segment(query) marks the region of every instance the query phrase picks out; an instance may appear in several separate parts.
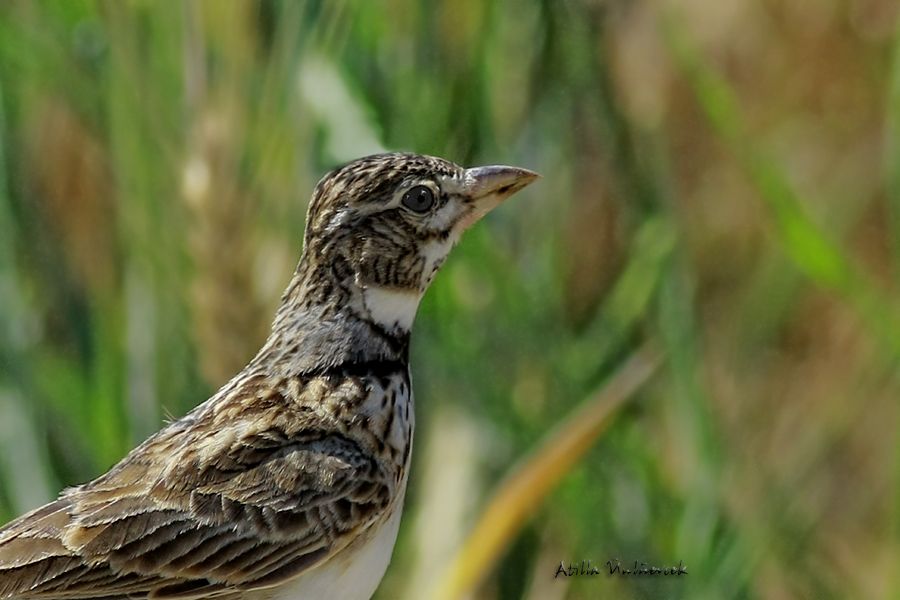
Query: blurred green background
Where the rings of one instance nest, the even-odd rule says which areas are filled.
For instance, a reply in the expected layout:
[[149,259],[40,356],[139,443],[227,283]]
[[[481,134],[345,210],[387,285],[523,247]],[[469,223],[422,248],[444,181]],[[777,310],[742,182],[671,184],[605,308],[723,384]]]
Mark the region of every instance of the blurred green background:
[[[316,179],[337,163],[385,148],[436,154],[466,165],[508,163],[537,170],[545,177],[471,230],[451,256],[421,307],[412,344],[420,427],[405,520],[380,598],[427,598],[504,476],[526,455],[546,452],[548,432],[591,398],[647,342],[663,357],[660,368],[574,466],[558,468],[561,481],[545,499],[537,495],[497,563],[484,564],[475,599],[639,598],[900,598],[900,379],[900,79],[898,5],[892,0],[629,0],[450,0],[199,2],[5,0],[0,7],[0,517],[4,521],[103,471],[164,422],[206,399],[255,353],[299,254],[306,203]],[[614,559],[664,565],[684,561],[690,575],[680,578],[552,578],[560,562]]]

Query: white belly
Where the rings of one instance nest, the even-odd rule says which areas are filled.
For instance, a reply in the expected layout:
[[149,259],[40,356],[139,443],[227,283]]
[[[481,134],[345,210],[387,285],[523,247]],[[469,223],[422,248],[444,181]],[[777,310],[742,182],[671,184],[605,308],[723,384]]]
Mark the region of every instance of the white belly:
[[396,539],[402,514],[402,498],[389,520],[383,523],[373,535],[358,546],[349,548],[324,564],[283,585],[249,597],[253,600],[369,600],[377,588],[389,564]]

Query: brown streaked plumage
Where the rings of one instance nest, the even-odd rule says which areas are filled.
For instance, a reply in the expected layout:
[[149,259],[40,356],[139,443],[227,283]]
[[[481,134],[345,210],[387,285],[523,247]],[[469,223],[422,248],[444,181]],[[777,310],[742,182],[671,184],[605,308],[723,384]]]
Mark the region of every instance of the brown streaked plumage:
[[465,169],[441,159],[409,154],[382,154],[359,159],[333,171],[319,182],[309,207],[303,254],[277,313],[269,339],[249,365],[208,400],[143,443],[108,472],[89,483],[65,490],[58,500],[25,515],[0,530],[0,598],[216,598],[262,600],[314,597],[329,592],[340,598],[366,598],[372,595],[389,561],[404,496],[414,429],[413,399],[408,369],[409,332],[419,299],[462,231],[507,197],[532,181],[536,174],[507,166]]

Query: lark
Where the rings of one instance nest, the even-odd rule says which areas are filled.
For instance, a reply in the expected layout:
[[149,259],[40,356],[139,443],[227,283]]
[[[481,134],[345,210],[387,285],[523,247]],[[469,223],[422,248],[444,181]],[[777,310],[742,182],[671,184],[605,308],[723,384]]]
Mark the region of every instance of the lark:
[[0,531],[0,598],[183,599],[216,598],[232,600],[363,599],[372,597],[390,561],[402,513],[414,435],[414,402],[408,363],[411,327],[421,298],[461,234],[493,208],[538,177],[532,171],[506,166],[463,168],[440,158],[402,153],[367,156],[336,169],[319,181],[309,205],[302,256],[279,306],[267,341],[248,365],[212,397],[141,444],[106,473],[91,482],[63,491],[58,499],[15,520]]

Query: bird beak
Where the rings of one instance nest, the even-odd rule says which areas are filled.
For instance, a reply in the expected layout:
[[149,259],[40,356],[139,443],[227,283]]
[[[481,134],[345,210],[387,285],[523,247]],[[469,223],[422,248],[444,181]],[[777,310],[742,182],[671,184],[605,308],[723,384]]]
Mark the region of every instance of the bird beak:
[[463,222],[465,229],[478,220],[510,196],[519,191],[541,176],[537,173],[523,168],[496,165],[470,168],[465,171],[463,187],[463,193],[473,205],[473,210]]
[[520,190],[541,176],[536,173],[526,169],[508,166],[486,166],[467,169],[465,173],[464,184],[467,195],[472,199],[476,201],[488,195],[497,195],[502,200]]

